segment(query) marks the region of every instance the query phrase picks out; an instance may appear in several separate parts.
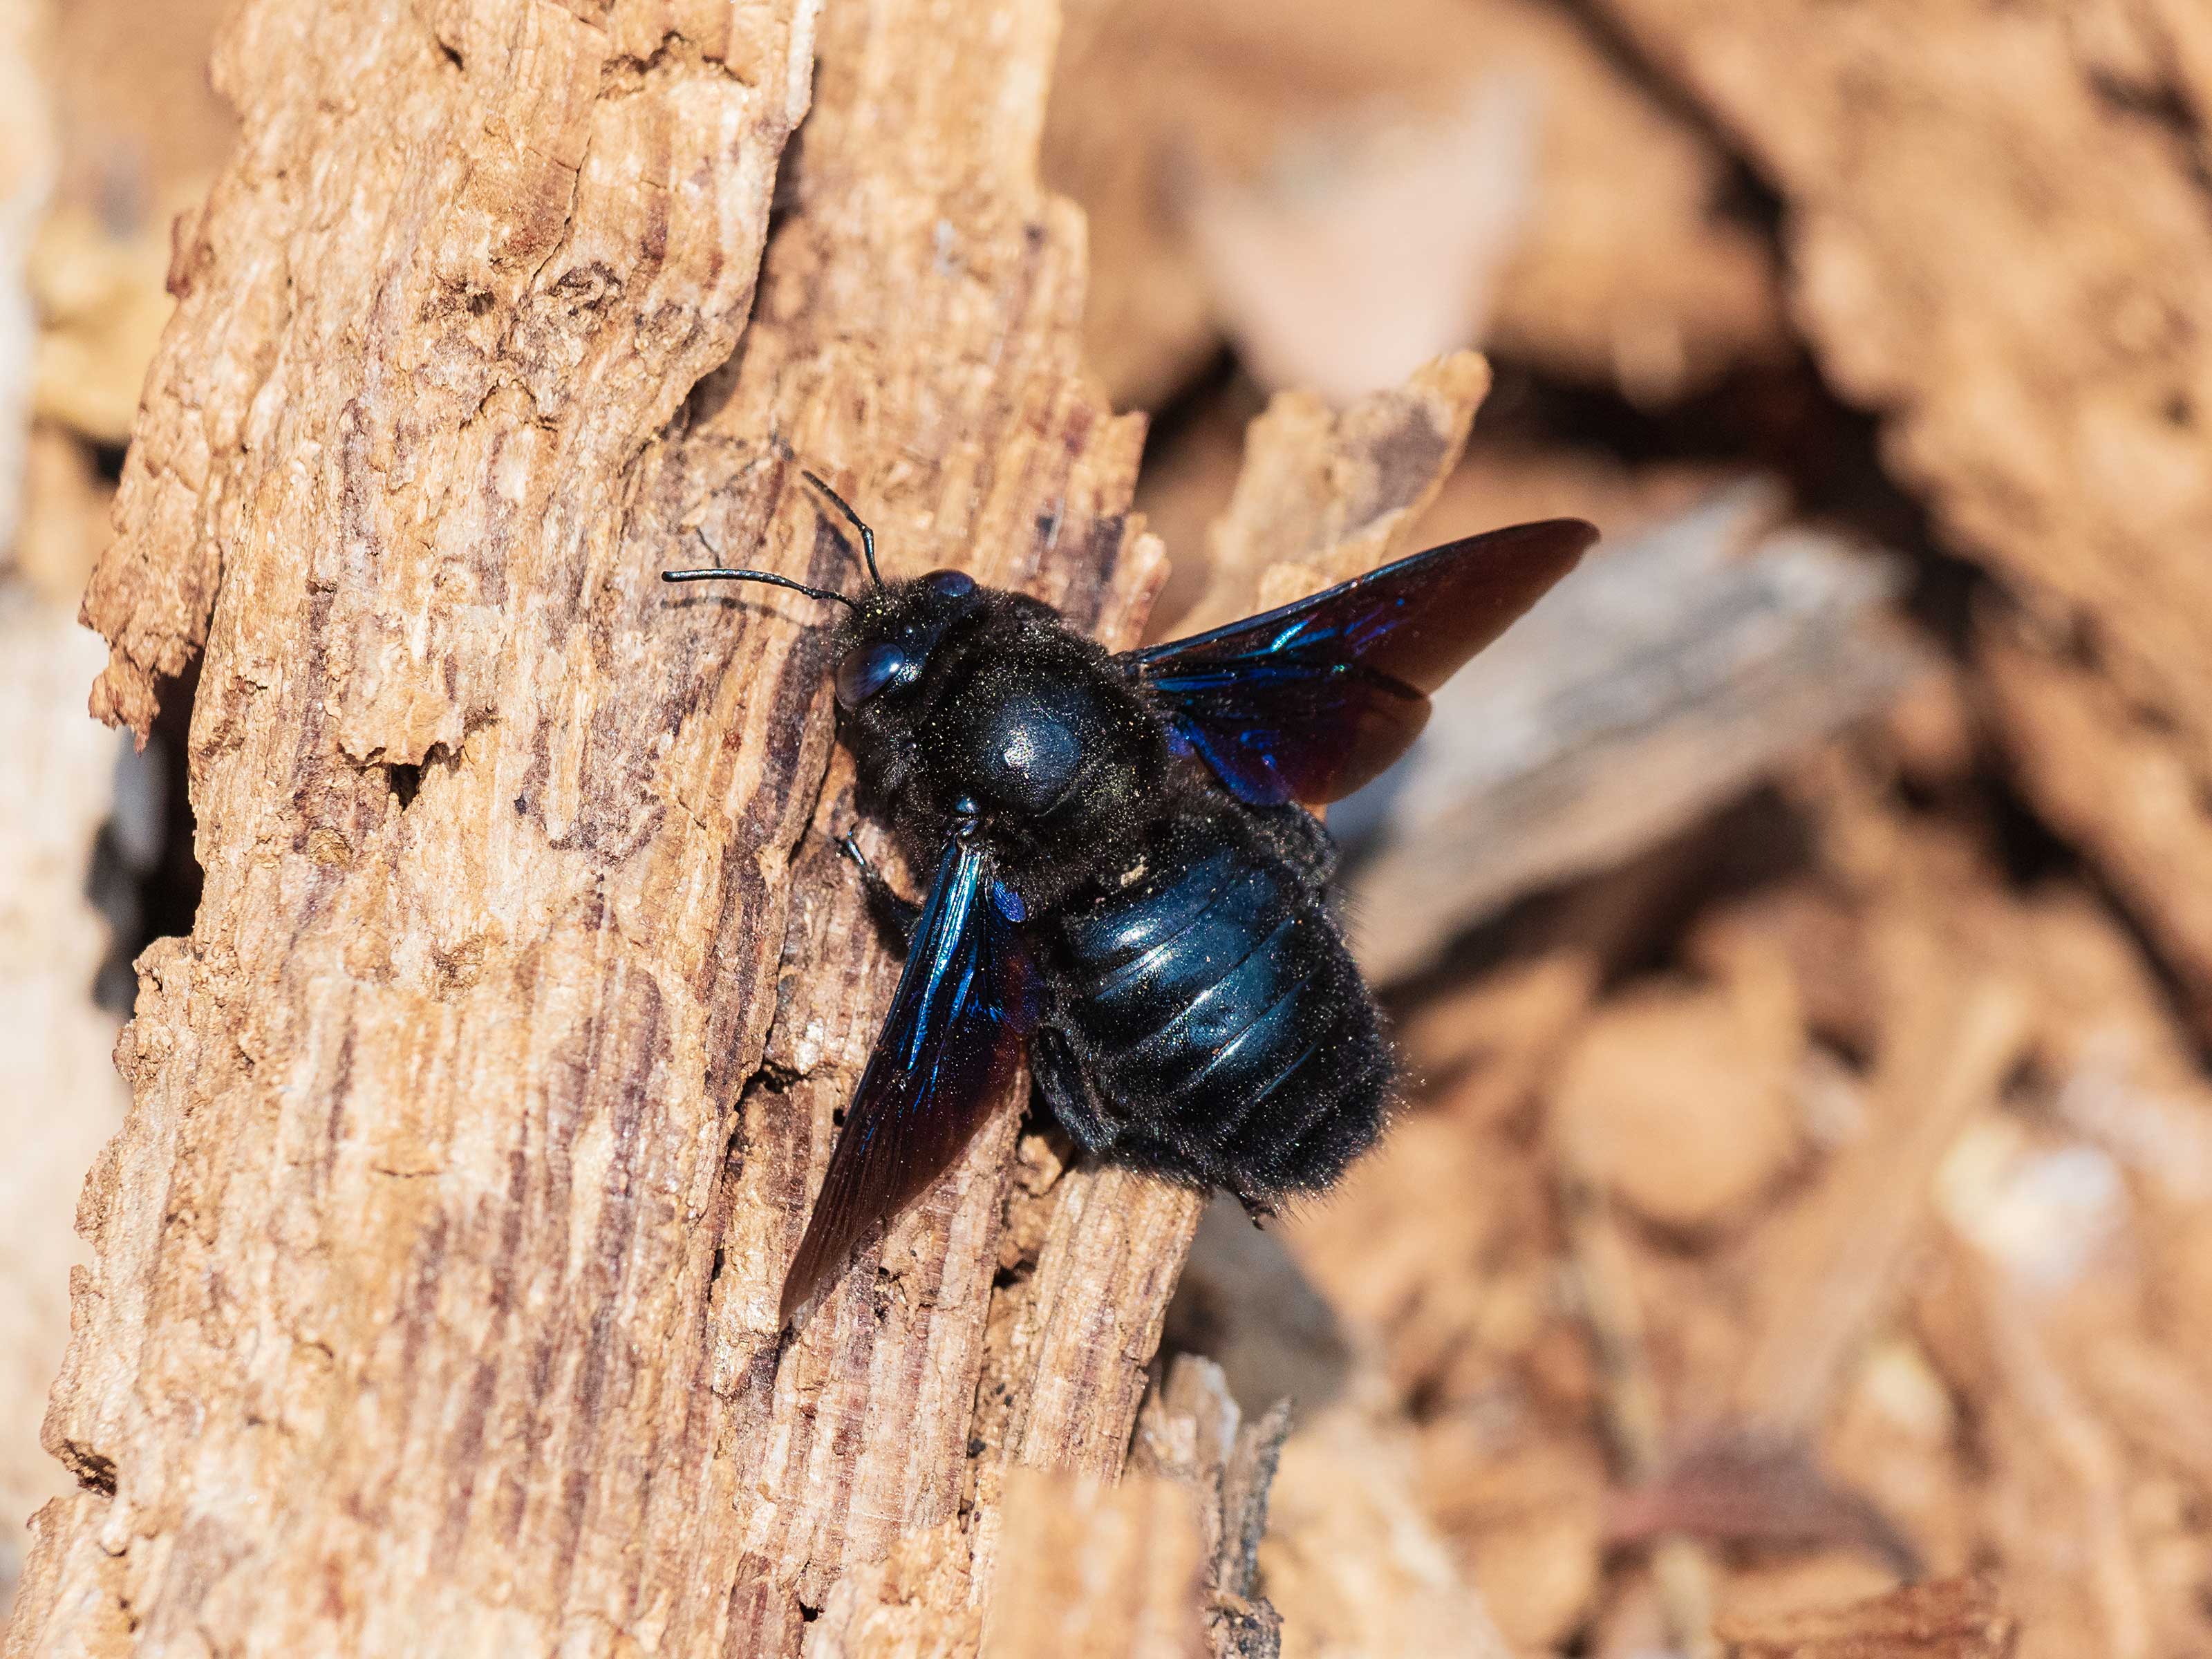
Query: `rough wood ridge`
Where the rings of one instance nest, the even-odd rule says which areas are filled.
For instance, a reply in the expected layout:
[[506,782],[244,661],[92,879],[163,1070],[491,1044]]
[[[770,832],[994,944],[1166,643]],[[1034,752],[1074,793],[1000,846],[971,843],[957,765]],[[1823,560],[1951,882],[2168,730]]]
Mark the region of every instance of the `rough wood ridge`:
[[[72,1344],[46,1429],[81,1490],[42,1514],[6,1652],[838,1652],[888,1631],[918,1651],[968,1651],[981,1639],[1006,1468],[1024,1462],[1117,1474],[1196,1205],[1187,1194],[1060,1165],[1007,1114],[788,1343],[777,1332],[776,1288],[890,988],[888,959],[828,838],[856,821],[811,604],[791,594],[671,595],[653,573],[703,552],[842,583],[854,551],[794,486],[793,451],[862,502],[897,570],[954,564],[1042,595],[1109,641],[1133,639],[1162,562],[1127,516],[1140,435],[1080,375],[1081,221],[1034,181],[1054,7],[794,0],[245,0],[218,51],[217,82],[242,118],[241,148],[176,245],[177,313],[153,370],[87,617],[112,642],[94,710],[140,730],[197,660],[191,768],[207,890],[192,933],[149,951],[120,1059],[135,1103],[86,1187]],[[1407,406],[1449,466],[1482,379],[1462,364],[1449,396]]]

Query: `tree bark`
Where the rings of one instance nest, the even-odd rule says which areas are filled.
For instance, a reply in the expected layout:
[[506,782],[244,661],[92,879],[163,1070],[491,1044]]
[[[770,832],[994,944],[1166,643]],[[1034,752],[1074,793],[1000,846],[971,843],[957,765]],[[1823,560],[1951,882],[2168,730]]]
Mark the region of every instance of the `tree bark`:
[[[1164,567],[1127,515],[1141,435],[1079,372],[1082,225],[1033,175],[1056,13],[1048,0],[977,8],[854,0],[824,14],[803,151],[786,148],[808,100],[817,15],[805,0],[248,0],[218,49],[217,79],[242,118],[240,150],[177,243],[178,313],[155,365],[87,617],[112,642],[94,709],[143,732],[175,676],[199,660],[190,768],[207,890],[191,934],[150,950],[119,1059],[135,1099],[80,1208],[95,1260],[74,1284],[73,1340],[45,1431],[81,1489],[42,1513],[6,1652],[720,1652],[972,1651],[981,1634],[1011,1467],[1118,1474],[1197,1200],[1120,1171],[1067,1170],[1011,1108],[787,1339],[776,1296],[894,974],[831,836],[863,819],[834,730],[818,605],[787,593],[671,594],[654,571],[716,554],[834,584],[854,580],[854,549],[797,483],[793,453],[849,490],[899,572],[953,563],[1048,599],[1109,644],[1133,641]],[[1370,507],[1402,524],[1431,471]],[[1480,370],[1439,419],[1463,436]]]

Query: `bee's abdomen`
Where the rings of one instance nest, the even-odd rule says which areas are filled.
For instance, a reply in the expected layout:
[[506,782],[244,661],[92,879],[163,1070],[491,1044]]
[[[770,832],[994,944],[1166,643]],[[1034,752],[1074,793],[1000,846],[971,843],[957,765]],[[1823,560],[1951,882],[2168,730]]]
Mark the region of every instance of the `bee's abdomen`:
[[1327,910],[1279,859],[1224,823],[1192,825],[1158,868],[1107,898],[1060,918],[1060,1032],[1111,1132],[1110,1154],[1173,1177],[1224,1187],[1255,1200],[1327,1186],[1376,1135],[1395,1066],[1373,1003]]

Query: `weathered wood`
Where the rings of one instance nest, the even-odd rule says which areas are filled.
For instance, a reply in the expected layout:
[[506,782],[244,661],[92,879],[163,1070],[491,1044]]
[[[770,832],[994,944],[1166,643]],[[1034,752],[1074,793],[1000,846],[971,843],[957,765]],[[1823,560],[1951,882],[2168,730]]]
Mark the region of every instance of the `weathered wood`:
[[1202,1542],[1205,1630],[1212,1659],[1279,1659],[1282,1620],[1258,1586],[1258,1548],[1267,1527],[1269,1490],[1291,1421],[1291,1401],[1278,1399],[1260,1419],[1247,1424],[1218,1365],[1192,1354],[1176,1356],[1139,1414],[1131,1461],[1133,1473],[1168,1477],[1192,1492]]
[[2002,1607],[1991,1582],[1978,1577],[1945,1579],[1909,1587],[1871,1601],[1761,1620],[1741,1620],[1723,1627],[1732,1659],[2008,1659],[2016,1647],[2019,1624]]
[[1207,533],[1207,586],[1177,631],[1200,632],[1353,576],[1403,551],[1414,525],[1464,451],[1474,414],[1491,383],[1487,364],[1477,354],[1462,351],[1421,369],[1405,386],[1369,396],[1340,412],[1309,392],[1279,393],[1249,428],[1243,465],[1229,506]]
[[1029,1659],[1048,1655],[1065,1659],[1202,1659],[1208,1650],[1200,1636],[1198,1607],[1201,1559],[1191,1490],[1175,1481],[1139,1474],[1113,1486],[1091,1477],[1054,1476],[1024,1469],[1007,1488],[1006,1526],[1022,1547],[1005,1570],[984,1638],[985,1659]]
[[[1096,1475],[1121,1469],[1166,1306],[1201,1209],[1196,1195],[1115,1169],[1062,1170],[1042,1139],[1024,1141],[1000,1257],[1007,1283],[994,1294],[969,1446],[975,1455],[969,1549],[939,1534],[917,1539],[854,1576],[827,1604],[807,1638],[822,1652],[936,1651],[970,1626],[990,1590],[1006,1534],[998,1506],[1010,1464],[1051,1462]],[[1316,570],[1351,574],[1405,551],[1418,502],[1430,498],[1456,455],[1489,375],[1480,359],[1465,354],[1425,368],[1407,386],[1378,393],[1337,416],[1255,425],[1234,506],[1210,538],[1217,549],[1283,507],[1254,480],[1273,480],[1288,499],[1308,505],[1316,521],[1287,551],[1313,562],[1267,565],[1255,558],[1240,568],[1248,584],[1315,585]],[[1382,465],[1395,439],[1399,464]]]
[[1418,1654],[1440,1659],[1507,1659],[1510,1649],[1419,1503],[1412,1449],[1405,1434],[1369,1406],[1346,1401],[1322,1413],[1285,1443],[1272,1491],[1269,1529],[1259,1549],[1261,1581],[1279,1613],[1292,1654]]
[[[653,1638],[681,1650],[789,1650],[837,1570],[954,1509],[965,1476],[1011,1119],[782,1352],[774,1288],[885,992],[883,954],[844,876],[803,854],[802,898],[787,908],[787,869],[813,815],[850,817],[809,606],[665,599],[652,574],[706,539],[838,580],[849,554],[805,507],[783,512],[779,433],[854,489],[901,568],[956,561],[1042,592],[1109,635],[1131,631],[1156,555],[1122,556],[1137,429],[1109,420],[1075,374],[1080,230],[1030,178],[1049,7],[945,21],[891,3],[834,15],[797,206],[753,295],[775,173],[810,79],[811,9],[625,4],[592,21],[546,4],[325,7],[262,0],[235,21],[217,66],[246,134],[173,273],[184,300],[152,379],[109,556],[88,605],[116,647],[97,705],[143,726],[167,675],[206,643],[192,762],[209,890],[192,939],[154,951],[125,1057],[138,1099],[84,1206],[97,1253],[48,1440],[96,1488],[49,1519],[15,1650],[155,1642],[186,1628],[251,1650],[501,1650]],[[1055,1411],[1054,1449],[1078,1439],[1102,1396],[1117,1442],[1133,1413],[1096,1375]],[[1149,1345],[1142,1316],[1093,1372],[1136,1374]]]

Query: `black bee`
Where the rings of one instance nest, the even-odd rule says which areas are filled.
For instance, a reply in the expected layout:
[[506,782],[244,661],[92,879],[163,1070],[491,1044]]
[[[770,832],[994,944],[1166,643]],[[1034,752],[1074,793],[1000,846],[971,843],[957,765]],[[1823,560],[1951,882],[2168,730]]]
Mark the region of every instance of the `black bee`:
[[1573,567],[1597,532],[1578,520],[1538,522],[1448,544],[1285,607],[1193,637],[1115,655],[1072,630],[1048,605],[945,569],[899,582],[880,577],[872,533],[848,504],[807,473],[859,532],[873,588],[857,599],[763,571],[719,568],[665,571],[665,580],[766,581],[848,607],[837,631],[836,698],[866,794],[883,803],[913,867],[935,866],[925,903],[900,899],[846,836],[872,897],[908,940],[907,963],[781,1295],[785,1321],[848,1261],[863,1237],[929,1187],[956,1159],[1026,1049],[1043,1098],[1082,1150],[1187,1185],[1224,1188],[1261,1212],[1287,1195],[1326,1188],[1377,1136],[1396,1073],[1393,1052],[1329,901],[1333,844],[1308,811],[1370,781],[1409,746],[1429,715],[1428,695]]

